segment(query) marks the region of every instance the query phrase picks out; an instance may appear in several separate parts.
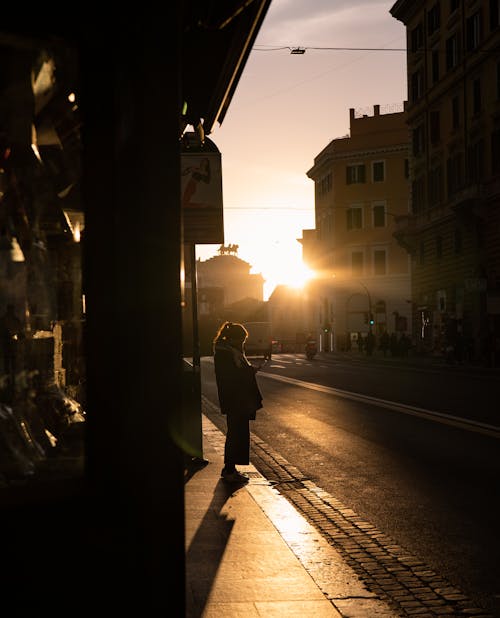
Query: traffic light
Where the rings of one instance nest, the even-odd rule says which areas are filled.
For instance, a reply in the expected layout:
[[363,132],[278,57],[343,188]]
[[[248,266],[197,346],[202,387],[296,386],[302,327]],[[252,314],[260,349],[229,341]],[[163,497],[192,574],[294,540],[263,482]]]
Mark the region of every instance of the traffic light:
[[374,318],[372,313],[370,313],[369,316],[369,323],[370,325],[374,325]]

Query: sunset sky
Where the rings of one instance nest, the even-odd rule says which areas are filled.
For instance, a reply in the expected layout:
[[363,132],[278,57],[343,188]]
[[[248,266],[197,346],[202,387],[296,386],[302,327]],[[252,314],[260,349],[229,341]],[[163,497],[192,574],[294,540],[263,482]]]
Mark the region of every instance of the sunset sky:
[[[315,156],[333,139],[349,134],[349,108],[372,115],[375,103],[381,105],[381,113],[400,110],[406,96],[406,53],[392,50],[406,48],[404,25],[388,13],[395,1],[356,0],[273,0],[222,125],[216,128],[209,137],[221,151],[222,167],[225,244],[238,244],[238,257],[250,263],[253,273],[262,273],[265,279],[264,296],[265,301],[276,285],[300,283],[302,266],[300,238],[304,229],[314,228],[314,184],[305,174],[313,165]],[[217,254],[218,245],[197,245],[196,254],[202,261]],[[305,54],[290,54],[290,48],[305,48]]]

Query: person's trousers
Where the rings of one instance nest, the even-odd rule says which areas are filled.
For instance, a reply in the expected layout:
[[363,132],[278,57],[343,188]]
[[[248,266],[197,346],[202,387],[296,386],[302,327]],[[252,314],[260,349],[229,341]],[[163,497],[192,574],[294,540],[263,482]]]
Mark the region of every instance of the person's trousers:
[[224,459],[224,463],[236,465],[248,465],[250,462],[250,427],[248,417],[244,417],[228,414],[226,416],[227,430],[225,444]]

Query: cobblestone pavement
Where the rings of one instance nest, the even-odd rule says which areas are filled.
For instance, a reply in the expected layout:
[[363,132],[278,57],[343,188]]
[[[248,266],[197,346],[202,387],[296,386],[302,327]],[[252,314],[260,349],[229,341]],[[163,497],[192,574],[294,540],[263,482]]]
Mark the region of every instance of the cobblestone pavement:
[[[410,554],[372,524],[362,519],[351,509],[318,487],[262,440],[252,433],[251,448],[251,462],[260,473],[303,515],[339,553],[363,582],[368,590],[387,602],[400,617],[432,618],[445,616],[453,617],[496,618],[485,610],[475,606],[469,598],[414,555]],[[204,413],[225,434],[225,423],[217,407],[204,399]],[[317,582],[327,596],[328,589]]]

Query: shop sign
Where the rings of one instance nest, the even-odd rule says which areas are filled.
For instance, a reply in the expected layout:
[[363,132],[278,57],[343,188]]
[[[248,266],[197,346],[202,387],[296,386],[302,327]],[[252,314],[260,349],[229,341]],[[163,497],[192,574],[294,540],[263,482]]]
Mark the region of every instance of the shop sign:
[[198,244],[219,244],[224,242],[221,158],[220,152],[206,152],[181,153],[181,189],[183,228],[183,243]]

